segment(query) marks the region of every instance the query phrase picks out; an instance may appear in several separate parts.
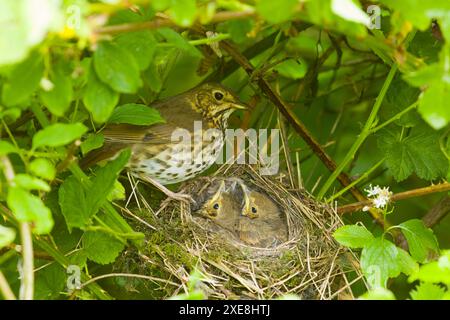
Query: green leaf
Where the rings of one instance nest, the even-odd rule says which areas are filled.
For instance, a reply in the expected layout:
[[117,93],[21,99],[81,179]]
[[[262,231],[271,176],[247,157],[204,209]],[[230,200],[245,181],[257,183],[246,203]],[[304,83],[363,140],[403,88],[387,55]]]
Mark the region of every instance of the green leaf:
[[52,263],[47,266],[41,269],[35,273],[35,292],[34,299],[42,300],[47,299],[55,299],[59,297],[64,289],[66,284],[67,276],[65,270],[62,266],[57,263]]
[[174,22],[183,27],[187,27],[192,25],[196,19],[197,11],[196,0],[172,0],[172,5],[169,11],[169,15]]
[[103,232],[97,231],[86,231],[82,238],[83,249],[87,254],[88,259],[100,264],[108,264],[114,261],[123,249],[124,249],[125,245],[114,237],[109,234]]
[[145,31],[141,31],[125,33],[120,35],[116,38],[116,42],[120,47],[125,49],[136,59],[138,66],[141,71],[146,69],[150,64],[153,58],[156,48],[157,42],[153,35],[150,31],[146,30]]
[[30,172],[37,176],[50,181],[54,179],[56,174],[56,170],[54,165],[47,159],[43,158],[37,158],[30,163],[29,168]]
[[43,57],[34,51],[26,60],[15,66],[8,78],[8,80],[3,87],[2,96],[3,101],[6,105],[11,106],[26,102],[27,100],[39,86],[40,81],[43,75],[44,68]]
[[261,0],[257,2],[256,8],[257,12],[266,20],[270,23],[274,23],[275,24],[280,23],[286,21],[291,18],[294,12],[294,9],[298,2],[297,0],[280,0],[276,1],[270,0]]
[[376,287],[359,297],[358,299],[363,300],[395,300],[395,297],[393,293],[389,290],[384,288],[378,287]]
[[440,149],[439,140],[439,134],[430,128],[422,125],[413,128],[409,136],[402,138],[401,128],[394,128],[384,129],[379,133],[378,142],[379,149],[386,155],[386,163],[388,167],[397,181],[401,181],[407,178],[414,172],[421,178],[427,180],[432,180],[446,175],[449,164],[448,160]]
[[89,224],[91,216],[89,208],[87,204],[85,192],[81,184],[74,176],[70,176],[64,180],[64,182],[59,189],[58,196],[59,194],[59,203],[61,210],[66,222],[69,232],[72,232],[72,228],[76,227],[82,229]]
[[100,81],[93,67],[90,67],[88,73],[88,78],[86,86],[83,97],[83,102],[86,108],[91,114],[93,119],[98,123],[103,123],[108,119],[119,100],[119,93],[110,88],[109,86],[104,83]]
[[427,123],[431,125],[434,129],[438,130],[444,128],[450,121],[450,109],[448,106],[448,102],[450,99],[450,81],[449,83],[442,81],[437,81],[432,83],[430,87],[422,94],[419,102],[419,106],[418,110]]
[[401,272],[405,274],[406,275],[410,275],[415,273],[419,270],[419,266],[413,258],[404,250],[400,248],[397,248],[399,253],[397,258],[400,268]]
[[120,200],[124,200],[126,196],[125,193],[125,189],[121,183],[117,180],[116,180],[114,184],[114,186],[110,193],[108,194],[107,199],[109,201]]
[[16,233],[14,229],[2,226],[1,224],[0,227],[0,249],[8,245],[14,241],[16,236]]
[[111,116],[108,121],[108,123],[124,123],[138,125],[149,125],[157,123],[163,123],[165,122],[157,110],[148,106],[141,104],[126,104],[116,108]]
[[405,237],[408,243],[409,250],[413,258],[420,262],[424,262],[427,258],[430,252],[439,252],[438,242],[432,230],[428,228],[423,224],[422,220],[416,219],[412,219],[400,224],[401,230]]
[[31,175],[25,174],[17,174],[14,179],[14,182],[20,187],[27,190],[39,190],[47,192],[50,191],[50,186],[44,181],[38,178],[30,176]]
[[79,138],[87,131],[87,127],[80,123],[70,124],[66,124],[58,123],[49,126],[37,132],[33,137],[32,144],[34,149],[45,146],[52,147],[57,147],[65,145]]
[[367,246],[362,250],[361,261],[360,260],[362,270],[371,288],[381,287],[385,288],[388,279],[398,276],[401,271],[401,267],[398,261],[399,251],[397,247],[391,242],[382,238],[376,238]]
[[[420,93],[419,89],[411,86],[399,77],[396,77],[391,84],[384,100],[381,112],[382,120],[387,121],[417,101]],[[413,127],[420,123],[421,120],[419,115],[416,110],[411,110],[399,119],[394,122],[397,124],[406,127]]]
[[10,153],[14,153],[18,151],[17,150],[15,146],[10,143],[6,141],[0,141],[0,156],[2,155],[6,155]]
[[442,300],[447,292],[444,288],[439,285],[430,283],[420,283],[419,285],[415,287],[415,289],[410,292],[410,293],[412,300]]
[[354,248],[362,248],[368,245],[372,242],[374,238],[371,232],[366,229],[365,227],[356,225],[346,225],[339,228],[333,233],[333,237],[341,244],[347,247]]
[[99,133],[100,134],[89,134],[86,139],[82,142],[80,147],[83,154],[84,155],[85,155],[92,150],[99,148],[103,145],[104,141],[104,137],[103,134]]
[[120,153],[120,155],[113,160],[109,162],[103,167],[96,171],[96,175],[92,181],[92,185],[86,194],[87,207],[89,211],[89,216],[95,215],[101,206],[107,199],[114,187],[119,174],[128,162],[131,155],[131,152],[128,148]]
[[450,251],[444,251],[438,261],[433,261],[426,264],[422,265],[418,271],[414,273],[409,277],[408,281],[411,282],[418,280],[425,282],[436,283],[442,283],[450,285]]
[[52,89],[48,91],[41,89],[40,94],[41,99],[43,103],[52,114],[59,117],[63,116],[68,109],[72,100],[73,96],[72,81],[70,76],[64,74],[61,67],[54,71],[51,75],[50,80],[54,85]]
[[94,67],[98,77],[101,81],[109,86],[116,91],[123,93],[135,93],[140,86],[142,86],[142,81],[140,77],[138,64],[135,59],[127,50],[112,42],[103,41],[98,44],[98,46],[94,54]]
[[46,234],[50,232],[54,224],[50,210],[46,207],[40,198],[21,188],[17,187],[10,187],[8,191],[7,202],[9,207],[18,221],[25,222],[33,222],[33,232],[37,234]]

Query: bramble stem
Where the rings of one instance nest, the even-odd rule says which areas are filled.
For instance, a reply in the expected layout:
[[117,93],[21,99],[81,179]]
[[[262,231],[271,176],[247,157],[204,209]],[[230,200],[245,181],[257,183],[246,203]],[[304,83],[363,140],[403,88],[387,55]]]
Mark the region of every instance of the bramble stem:
[[351,147],[349,151],[333,173],[330,176],[320,190],[317,197],[319,200],[323,198],[328,190],[330,189],[334,182],[337,178],[344,170],[354,157],[358,150],[366,139],[371,133],[371,130],[376,120],[377,115],[385,96],[388,89],[396,73],[398,68],[397,64],[392,66],[392,67],[388,75],[376,100],[368,119],[365,124],[362,131],[354,143]]

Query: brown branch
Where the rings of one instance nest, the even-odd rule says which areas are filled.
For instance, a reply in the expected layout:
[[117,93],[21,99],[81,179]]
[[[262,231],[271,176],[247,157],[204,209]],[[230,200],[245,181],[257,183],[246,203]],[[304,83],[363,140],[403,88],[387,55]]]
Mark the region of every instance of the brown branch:
[[426,226],[430,228],[436,225],[449,213],[450,213],[450,198],[447,194],[444,198],[439,201],[436,205],[431,208],[428,212],[422,219],[425,225]]
[[[290,124],[331,172],[335,171],[337,167],[336,163],[331,158],[324,150],[320,143],[315,139],[303,123],[298,119],[290,105],[285,102],[276,91],[273,90],[268,82],[262,77],[252,77],[255,69],[247,58],[244,56],[227,41],[221,41],[220,44],[223,50],[227,52],[246,72],[252,80],[256,82],[261,90],[267,97],[280,111]],[[352,181],[346,173],[342,172],[337,178],[338,180],[344,187],[350,185]],[[365,201],[366,199],[359,189],[354,187],[349,190],[355,198],[360,201]],[[379,212],[375,210],[371,210],[371,213],[378,223],[383,226],[389,226],[389,224],[384,222],[383,218]]]
[[[165,27],[178,27],[178,25],[174,22],[168,18],[161,15],[162,16],[158,17],[151,21],[142,22],[136,23],[129,23],[100,27],[93,32],[99,35],[104,34],[112,35],[129,32],[144,30],[152,30]],[[234,20],[249,18],[255,16],[255,12],[250,10],[245,11],[225,11],[216,13],[208,23],[218,23],[227,21]]]
[[[415,197],[423,196],[428,194],[441,192],[450,191],[450,183],[448,182],[447,182],[427,187],[415,189],[395,194],[391,198],[391,202],[394,202]],[[338,213],[343,214],[358,211],[367,206],[371,206],[372,202],[369,200],[365,200],[367,201],[362,201],[347,205],[338,207]]]

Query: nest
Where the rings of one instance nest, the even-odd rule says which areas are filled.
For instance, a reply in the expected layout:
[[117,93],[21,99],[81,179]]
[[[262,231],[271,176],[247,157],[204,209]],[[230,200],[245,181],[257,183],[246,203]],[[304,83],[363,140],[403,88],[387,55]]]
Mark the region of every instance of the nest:
[[[140,248],[129,248],[119,259],[115,266],[115,271],[148,276],[151,281],[144,282],[139,280],[124,283],[124,288],[130,291],[149,292],[148,298],[163,299],[193,290],[188,285],[189,277],[194,271],[200,275],[201,281],[196,284],[209,299],[273,299],[292,294],[302,299],[333,299],[354,298],[350,286],[362,278],[358,270],[358,262],[351,252],[341,247],[332,237],[332,232],[343,224],[335,209],[318,202],[304,190],[290,190],[282,177],[260,176],[256,168],[248,165],[223,166],[211,177],[197,178],[182,185],[180,191],[191,194],[197,202],[196,206],[175,200],[164,201],[157,211],[146,209],[134,211],[132,223],[137,230],[145,233],[146,239]],[[202,205],[208,199],[208,188],[218,181],[233,181],[237,178],[252,188],[262,191],[274,202],[279,209],[286,227],[286,236],[283,241],[274,241],[262,246],[250,244],[228,230],[217,225],[210,219],[198,213]]]

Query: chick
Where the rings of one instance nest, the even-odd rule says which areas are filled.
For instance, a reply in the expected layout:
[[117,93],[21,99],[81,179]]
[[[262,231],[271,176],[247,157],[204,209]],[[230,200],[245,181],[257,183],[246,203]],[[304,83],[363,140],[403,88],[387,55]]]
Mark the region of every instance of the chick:
[[250,188],[245,185],[241,185],[243,188],[243,204],[237,232],[240,240],[250,245],[261,247],[273,247],[287,241],[288,235],[287,224],[279,207],[267,194]]
[[235,198],[229,187],[227,187],[227,182],[224,180],[216,180],[205,190],[206,194],[206,199],[196,212],[209,219],[217,225],[235,234],[237,229],[239,215],[241,209],[239,203]]

